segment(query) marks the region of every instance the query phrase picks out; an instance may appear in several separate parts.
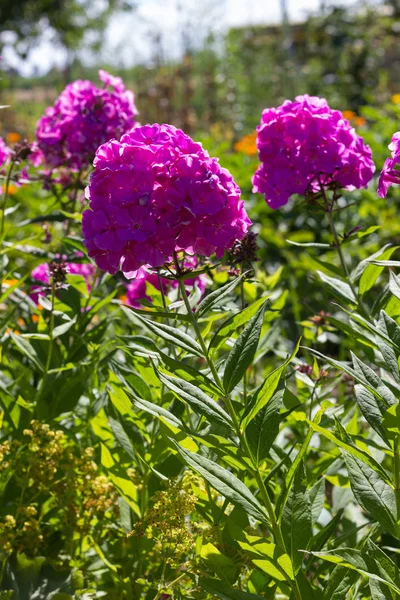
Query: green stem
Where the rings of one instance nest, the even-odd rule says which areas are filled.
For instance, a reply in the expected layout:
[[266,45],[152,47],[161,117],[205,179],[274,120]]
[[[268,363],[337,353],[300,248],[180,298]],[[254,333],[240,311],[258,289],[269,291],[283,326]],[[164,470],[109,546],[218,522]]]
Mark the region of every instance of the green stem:
[[4,236],[5,218],[5,214],[7,202],[9,194],[9,188],[11,177],[12,172],[14,167],[14,162],[12,159],[9,169],[7,173],[5,187],[4,197],[1,208],[2,214],[1,213],[0,232],[0,236],[1,242],[3,242]]
[[153,600],[158,600],[161,596],[163,593],[164,583],[166,568],[166,566],[167,564],[165,560],[164,563],[160,581],[160,584],[159,584],[157,593],[154,598]]
[[395,494],[396,499],[397,515],[396,520],[399,521],[400,517],[400,436],[396,434],[394,442],[394,472]]
[[40,399],[43,392],[51,362],[53,349],[53,341],[54,319],[54,315],[55,293],[55,283],[53,278],[51,292],[51,312],[49,330],[49,346],[48,350],[46,363],[45,368],[40,386],[38,392],[37,397],[37,401]]
[[[240,428],[240,424],[231,400],[229,396],[225,395],[223,399],[228,412],[232,420],[234,428],[244,452],[253,465],[253,472],[270,521],[276,544],[286,551],[285,545],[280,526],[277,520],[273,506],[264,482],[263,478],[254,462],[252,454],[245,435]],[[179,270],[177,278],[179,284],[188,314],[190,317],[205,358],[214,378],[215,382],[220,389],[223,390],[223,384],[212,360],[209,355],[208,351],[195,316],[185,293],[184,293],[184,285],[181,279],[179,279]],[[301,594],[297,582],[288,579],[288,583],[292,588],[296,600],[301,600]]]

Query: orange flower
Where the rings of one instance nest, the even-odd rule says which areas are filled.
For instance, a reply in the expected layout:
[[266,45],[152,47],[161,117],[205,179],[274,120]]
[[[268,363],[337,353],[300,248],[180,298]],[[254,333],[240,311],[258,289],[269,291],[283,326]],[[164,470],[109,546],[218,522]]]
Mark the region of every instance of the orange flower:
[[257,153],[256,139],[257,135],[255,131],[251,133],[244,135],[234,146],[235,151],[248,155],[256,155]]
[[342,113],[343,117],[348,120],[350,121],[354,119],[356,116],[356,115],[353,111],[349,110],[344,110]]
[[361,127],[365,125],[366,124],[366,120],[363,116],[359,116],[354,112],[350,110],[346,110],[342,112],[344,118],[350,121],[353,126],[357,127]]
[[8,194],[11,196],[16,194],[18,189],[15,185],[11,183],[8,187]]
[[3,285],[7,286],[5,287],[10,287],[17,283],[18,283],[19,280],[15,279],[7,279],[3,280]]
[[21,140],[21,136],[19,133],[15,132],[10,132],[7,136],[7,142],[10,144],[16,143],[20,141]]
[[32,316],[32,321],[33,323],[37,323],[39,320],[39,316],[38,316],[34,314]]

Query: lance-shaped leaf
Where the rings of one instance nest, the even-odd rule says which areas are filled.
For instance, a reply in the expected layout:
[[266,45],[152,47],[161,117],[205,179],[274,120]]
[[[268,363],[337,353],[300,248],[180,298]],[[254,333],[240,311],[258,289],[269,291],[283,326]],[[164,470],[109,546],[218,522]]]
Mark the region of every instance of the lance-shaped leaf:
[[317,272],[321,280],[329,286],[334,293],[340,297],[345,299],[353,304],[357,302],[356,301],[352,290],[349,284],[340,279],[331,277],[327,275],[320,271]]
[[264,408],[257,414],[248,426],[246,432],[246,437],[254,459],[258,465],[267,457],[272,446],[279,432],[280,418],[280,411],[282,404],[283,390],[278,390]]
[[[360,279],[359,286],[359,294],[360,296],[372,288],[381,273],[383,272],[384,268],[383,266],[377,266],[376,264],[372,264],[368,262],[369,263],[363,272]],[[393,253],[398,247],[389,247],[383,252],[379,255],[381,260],[385,260],[390,258]]]
[[307,492],[305,470],[302,463],[297,470],[292,487],[282,514],[281,525],[286,547],[291,558],[295,575],[301,567],[303,561],[304,555],[300,550],[307,550],[309,546],[312,536],[312,529],[311,510],[308,491]]
[[224,469],[214,462],[195,453],[189,451],[183,448],[173,440],[171,440],[186,463],[202,476],[210,485],[232,503],[243,508],[247,513],[263,523],[268,523],[268,518],[265,511],[258,501],[244,483],[228,470]]
[[216,306],[228,295],[233,291],[238,284],[242,281],[246,274],[239,275],[239,277],[213,292],[207,295],[199,305],[197,309],[196,314],[197,318],[201,317],[211,310]]
[[163,339],[168,343],[172,343],[185,350],[198,356],[202,357],[204,356],[200,345],[189,335],[178,329],[165,324],[156,323],[144,317],[136,312],[134,313],[122,306],[122,309],[129,319],[134,321],[133,314],[153,333]]
[[310,552],[315,556],[332,563],[354,570],[365,577],[369,577],[369,578],[382,583],[388,586],[398,594],[400,594],[400,590],[397,585],[392,582],[389,578],[386,580],[378,574],[378,568],[376,562],[373,558],[363,554],[360,550],[352,548],[338,548],[329,552],[328,550],[321,552]]
[[363,415],[366,420],[385,442],[387,442],[387,436],[382,425],[383,416],[382,416],[386,408],[374,395],[363,386],[357,383],[354,387],[355,394],[358,404]]
[[300,340],[299,340],[291,356],[289,356],[283,364],[268,375],[262,385],[258,389],[250,400],[242,418],[241,425],[241,431],[243,432],[252,420],[268,403],[274,394],[279,383],[282,374],[286,368],[286,367],[295,356],[299,348]]
[[342,439],[334,434],[334,433],[325,427],[321,427],[318,423],[308,421],[312,429],[335,444],[336,446],[350,454],[357,459],[369,466],[369,468],[378,473],[383,480],[389,483],[390,479],[384,468],[371,456],[364,451],[350,443],[350,438]]
[[331,573],[323,594],[323,600],[343,600],[346,596],[347,593],[356,582],[360,576],[355,570],[351,570],[338,564]]
[[226,393],[230,393],[239,382],[252,362],[257,349],[266,308],[266,304],[264,303],[239,336],[229,354],[226,361],[225,366],[223,381],[224,388]]
[[352,490],[356,499],[363,509],[372,515],[382,526],[386,530],[398,537],[398,529],[396,519],[397,512],[395,495],[393,490],[380,476],[378,472],[348,452],[341,450],[347,467]]
[[224,409],[220,407],[218,403],[211,398],[199,388],[184,380],[166,374],[157,370],[157,373],[162,383],[182,400],[191,406],[195,412],[204,416],[208,419],[230,428],[232,428],[232,423],[231,419]]
[[378,380],[374,379],[372,381],[367,379],[364,372],[360,369],[354,369],[344,362],[339,361],[327,356],[312,348],[307,348],[307,350],[316,356],[322,359],[327,363],[353,377],[357,382],[361,384],[386,405],[389,406],[388,401],[388,397],[391,393],[389,389],[384,390],[384,394],[382,397],[382,389],[379,389],[383,384],[379,377]]
[[226,339],[239,330],[237,329],[247,323],[256,313],[259,308],[263,305],[266,300],[266,297],[262,297],[251,304],[238,313],[228,318],[219,328],[214,335],[209,345],[209,351],[217,350]]

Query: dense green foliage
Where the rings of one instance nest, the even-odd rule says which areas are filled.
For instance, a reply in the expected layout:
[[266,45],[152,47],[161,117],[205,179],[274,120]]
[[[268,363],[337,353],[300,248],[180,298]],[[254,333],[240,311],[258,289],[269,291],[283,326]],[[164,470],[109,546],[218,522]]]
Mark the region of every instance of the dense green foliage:
[[[232,265],[232,258],[200,266],[210,279],[205,298],[200,301],[197,294],[166,297],[150,285],[140,310],[125,306],[122,279],[98,273],[90,292],[81,276],[70,275],[60,288],[53,279],[38,305],[30,296],[32,267],[61,255],[71,259],[77,250],[87,254],[81,240],[81,210],[71,212],[77,198],[58,197],[33,182],[19,187],[3,184],[2,209],[5,213],[5,232],[1,250],[0,465],[0,590],[3,598],[180,598],[246,600],[261,598],[388,599],[399,596],[400,424],[400,282],[396,257],[400,228],[397,218],[398,191],[386,200],[379,199],[374,188],[344,195],[333,214],[350,280],[340,264],[326,214],[298,199],[276,213],[251,192],[251,177],[257,164],[252,137],[243,139],[232,152],[229,140],[216,130],[201,141],[236,177],[259,238],[258,260]],[[391,102],[380,109],[364,108],[360,132],[372,146],[379,171],[387,152],[386,146],[400,118],[400,105]]]

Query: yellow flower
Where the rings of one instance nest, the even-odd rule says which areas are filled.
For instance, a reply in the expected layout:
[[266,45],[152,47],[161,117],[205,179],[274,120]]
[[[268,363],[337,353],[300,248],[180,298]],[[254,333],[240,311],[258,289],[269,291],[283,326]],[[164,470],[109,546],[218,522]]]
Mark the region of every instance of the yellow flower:
[[394,94],[391,98],[392,102],[395,104],[400,104],[400,94]]
[[256,155],[257,153],[256,139],[257,135],[255,131],[245,135],[236,143],[234,147],[235,151],[248,155]]

